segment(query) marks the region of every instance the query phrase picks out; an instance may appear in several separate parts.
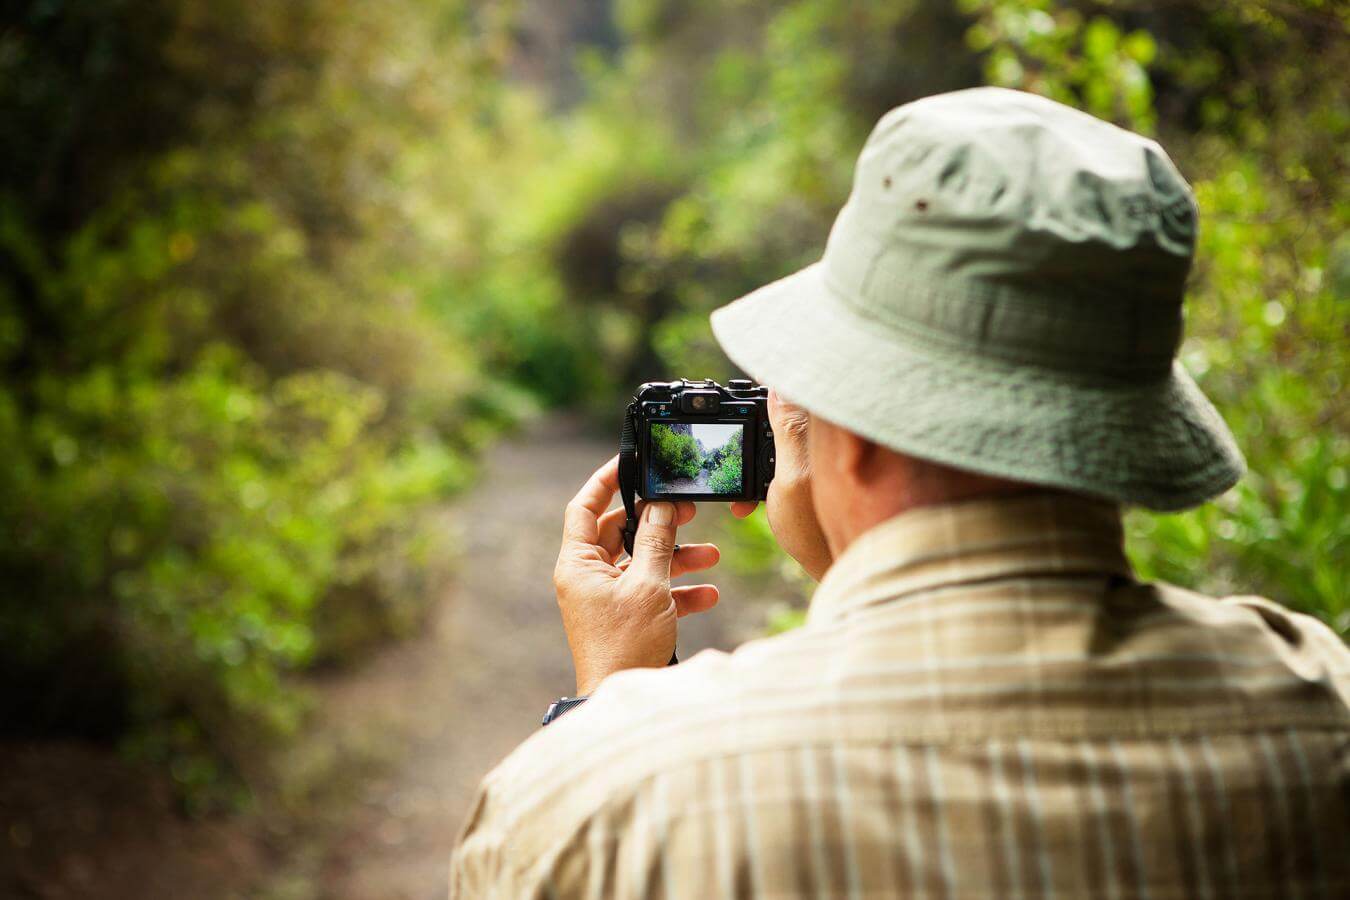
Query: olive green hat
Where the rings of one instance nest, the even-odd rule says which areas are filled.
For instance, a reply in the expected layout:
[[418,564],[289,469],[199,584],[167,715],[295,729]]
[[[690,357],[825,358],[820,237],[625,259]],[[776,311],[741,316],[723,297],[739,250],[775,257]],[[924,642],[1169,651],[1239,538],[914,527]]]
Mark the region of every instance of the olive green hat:
[[712,330],[731,359],[755,378],[832,422],[897,451],[971,471],[1067,489],[1166,511],[1192,506],[1225,492],[1241,476],[1244,462],[1225,423],[1175,359],[1183,329],[1182,300],[1196,241],[1197,208],[1189,187],[1159,144],[1043,97],[1004,89],[980,88],[926,98],[895,109],[881,119],[861,151],[850,196],[834,225],[822,260],[713,312]]

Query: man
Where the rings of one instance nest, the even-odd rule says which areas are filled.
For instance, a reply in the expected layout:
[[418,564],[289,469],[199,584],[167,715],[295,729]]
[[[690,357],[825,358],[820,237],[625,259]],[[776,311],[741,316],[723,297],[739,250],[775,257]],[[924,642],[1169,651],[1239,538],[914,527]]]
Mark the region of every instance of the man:
[[715,312],[712,328],[732,361],[783,395],[770,406],[780,462],[766,507],[777,540],[820,582],[803,629],[666,668],[680,616],[715,604],[713,586],[670,587],[670,577],[714,565],[716,548],[674,545],[693,504],[647,504],[630,564],[619,563],[622,510],[607,512],[617,485],[614,461],[601,468],[568,507],[555,585],[585,702],[533,736],[486,779],[452,864],[452,895],[513,897],[1075,896],[1110,897],[1350,896],[1350,653],[1324,625],[1255,597],[1216,599],[1135,580],[1122,550],[1121,507],[1181,509],[1221,494],[1241,476],[1242,459],[1218,415],[1175,361],[1197,221],[1191,192],[1158,144],[1039,97],[991,88],[931,97],[891,111],[869,137],[822,261]]

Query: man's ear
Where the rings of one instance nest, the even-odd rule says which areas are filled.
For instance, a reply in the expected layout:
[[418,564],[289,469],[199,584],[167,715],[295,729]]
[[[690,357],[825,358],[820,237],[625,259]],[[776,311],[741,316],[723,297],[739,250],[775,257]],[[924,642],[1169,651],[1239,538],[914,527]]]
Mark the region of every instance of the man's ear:
[[832,424],[832,439],[836,465],[840,474],[854,484],[865,485],[872,483],[876,479],[880,448],[877,444],[847,429]]
[[870,466],[875,465],[876,445],[841,426],[818,416],[812,416],[808,436],[808,442],[813,460],[813,470],[827,470],[828,477],[841,478],[855,483],[865,477]]

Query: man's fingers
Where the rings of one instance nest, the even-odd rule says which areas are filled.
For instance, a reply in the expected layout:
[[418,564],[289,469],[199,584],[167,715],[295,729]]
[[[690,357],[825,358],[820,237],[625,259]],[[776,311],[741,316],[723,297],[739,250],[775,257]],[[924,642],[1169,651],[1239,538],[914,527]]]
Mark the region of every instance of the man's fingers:
[[[599,520],[598,542],[609,555],[610,560],[616,560],[623,551],[622,540],[622,530],[626,520],[624,507],[620,506],[605,513]],[[695,517],[696,507],[692,501],[680,501],[675,504],[677,511],[676,524],[681,527]],[[647,502],[639,499],[636,503],[639,519]]]
[[702,612],[711,609],[717,604],[719,597],[719,592],[716,586],[709,584],[676,587],[672,591],[672,595],[676,604],[677,615],[681,617],[694,613]]
[[782,416],[790,416],[794,415],[803,416],[808,415],[807,411],[802,407],[784,397],[771,387],[768,394],[768,408],[771,418]]
[[758,501],[736,501],[729,504],[731,512],[736,518],[745,518],[754,512],[758,505]]
[[[674,578],[683,575],[706,570],[717,564],[720,559],[720,551],[714,544],[694,544],[688,545],[678,544],[672,558],[670,576]],[[622,572],[627,570],[632,562],[631,558],[625,558],[614,565]]]
[[628,573],[635,573],[645,579],[668,580],[675,542],[676,520],[679,510],[676,504],[665,502],[653,502],[646,505],[638,525],[631,562],[628,568]]
[[564,518],[564,539],[591,544],[596,543],[599,536],[598,520],[608,507],[618,487],[618,456],[616,455],[597,470],[567,505]]
[[715,545],[708,543],[700,544],[680,544],[673,555],[670,574],[672,578],[687,574],[706,570],[716,565],[720,558],[720,551]]
[[676,520],[677,526],[682,526],[686,524],[695,517],[697,510],[696,504],[692,501],[677,501],[675,504],[677,513]]
[[805,441],[807,428],[810,418],[809,412],[803,408],[780,396],[771,389],[768,400],[768,412],[776,443],[790,440]]
[[[598,542],[604,549],[611,560],[615,560],[623,553],[622,538],[622,530],[626,520],[626,512],[623,506],[608,511],[600,517],[598,532]],[[646,504],[645,500],[636,500],[637,513],[640,517]]]

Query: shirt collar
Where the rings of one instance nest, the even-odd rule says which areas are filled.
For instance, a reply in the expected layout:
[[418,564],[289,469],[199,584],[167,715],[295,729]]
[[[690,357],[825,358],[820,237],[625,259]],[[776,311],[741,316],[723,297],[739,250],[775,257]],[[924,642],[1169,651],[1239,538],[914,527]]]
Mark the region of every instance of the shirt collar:
[[908,511],[877,525],[854,540],[831,566],[811,601],[807,622],[815,624],[839,620],[857,609],[939,588],[1030,575],[1104,574],[1130,577],[1132,573],[1123,551],[1123,534],[1119,508],[1112,503],[1062,493],[1038,492],[995,498],[984,498]]

